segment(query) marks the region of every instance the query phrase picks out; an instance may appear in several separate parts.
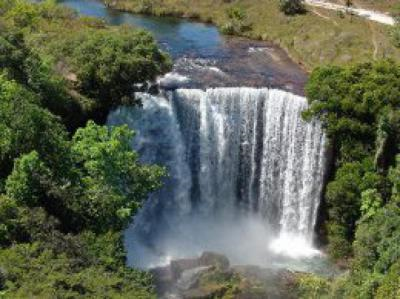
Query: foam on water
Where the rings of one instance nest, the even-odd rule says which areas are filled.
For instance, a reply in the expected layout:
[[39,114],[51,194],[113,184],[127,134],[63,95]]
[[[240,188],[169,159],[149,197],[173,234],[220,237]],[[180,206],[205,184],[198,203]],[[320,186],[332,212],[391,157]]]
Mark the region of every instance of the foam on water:
[[179,87],[186,83],[190,82],[190,78],[186,76],[184,76],[176,72],[170,72],[161,77],[157,80],[159,85],[163,88],[166,89],[174,89]]
[[286,256],[292,258],[306,258],[319,257],[323,256],[322,252],[314,248],[307,239],[302,236],[287,233],[283,233],[276,239],[275,239],[270,243],[269,248],[272,252],[278,255]]

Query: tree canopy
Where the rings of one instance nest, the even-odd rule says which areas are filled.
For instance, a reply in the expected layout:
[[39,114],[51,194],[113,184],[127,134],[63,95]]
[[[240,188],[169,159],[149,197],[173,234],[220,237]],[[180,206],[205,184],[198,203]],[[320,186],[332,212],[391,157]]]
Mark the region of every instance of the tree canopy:
[[108,27],[102,22],[79,17],[72,11],[57,5],[52,1],[36,4],[21,0],[15,1],[0,1],[0,298],[155,298],[151,278],[148,273],[126,267],[122,233],[150,192],[160,187],[165,171],[160,166],[142,164],[130,145],[135,134],[127,127],[107,127],[102,125],[109,110],[122,103],[134,104],[135,84],[151,80],[169,68],[169,58],[159,50],[153,39],[148,33],[129,27]]
[[400,293],[398,281],[400,255],[398,249],[400,227],[399,220],[399,175],[400,157],[398,156],[400,143],[400,66],[389,60],[344,67],[327,66],[316,69],[312,74],[306,88],[307,95],[310,105],[303,115],[306,119],[317,117],[322,121],[333,152],[332,175],[324,196],[327,206],[326,230],[328,235],[328,250],[333,259],[352,258],[350,273],[335,280],[331,283],[327,283],[329,298],[396,298]]

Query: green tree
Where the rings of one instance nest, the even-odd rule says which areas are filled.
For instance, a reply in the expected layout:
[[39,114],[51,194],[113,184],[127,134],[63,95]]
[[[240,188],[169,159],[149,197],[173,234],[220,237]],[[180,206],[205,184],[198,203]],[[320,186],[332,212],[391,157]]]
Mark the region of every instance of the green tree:
[[0,200],[0,248],[6,248],[13,244],[30,242],[42,240],[47,240],[55,231],[59,226],[59,222],[56,218],[49,216],[43,208],[33,208],[19,205],[17,201],[7,196],[1,195]]
[[134,134],[126,127],[107,128],[90,122],[85,128],[78,129],[72,140],[71,145],[67,144],[63,153],[64,162],[62,166],[57,168],[46,163],[41,158],[37,152],[32,152],[23,156],[15,161],[14,168],[6,183],[7,194],[21,204],[32,207],[43,207],[49,214],[61,219],[65,229],[74,231],[85,229],[102,232],[112,229],[121,230],[127,225],[148,194],[161,186],[161,178],[164,174],[164,170],[158,166],[142,165],[138,160],[138,155],[131,148],[131,140]]
[[6,187],[7,195],[16,200],[20,205],[24,205],[32,207],[39,206],[42,199],[46,198],[46,195],[43,184],[46,179],[50,176],[50,170],[46,168],[43,162],[41,161],[37,152],[34,151],[19,158],[15,160],[14,170],[7,179]]
[[386,274],[382,279],[382,281],[376,292],[376,299],[399,298],[400,296],[400,260],[398,259],[390,268],[388,272]]
[[15,27],[31,29],[31,27],[35,27],[39,21],[39,16],[40,18],[39,12],[35,7],[26,1],[22,0],[15,0],[12,6],[9,6],[5,14],[5,19],[8,19]]
[[[327,66],[318,68],[314,70],[306,87],[306,93],[310,104],[308,109],[302,113],[306,120],[315,116],[322,121],[334,154],[334,179],[328,184],[325,196],[329,214],[328,235],[330,251],[337,259],[344,254],[350,254],[351,246],[357,222],[362,215],[360,210],[363,204],[363,213],[375,213],[379,205],[375,206],[378,201],[385,202],[390,196],[390,188],[386,178],[389,167],[393,164],[395,155],[398,151],[399,125],[397,109],[400,104],[400,67],[391,61],[380,61],[372,64],[368,63],[345,67]],[[367,191],[362,200],[362,193],[370,188],[377,191],[373,194]]]
[[70,40],[65,44],[65,53],[70,53],[69,62],[71,64],[72,70],[77,76],[77,88],[85,95],[98,101],[98,108],[95,115],[91,115],[95,119],[104,120],[107,115],[110,108],[117,106],[123,103],[135,103],[134,91],[136,91],[135,86],[139,83],[143,83],[154,80],[156,76],[170,68],[170,60],[166,55],[160,51],[151,35],[146,32],[128,27],[126,28],[103,30],[88,30],[82,33]]
[[361,211],[363,219],[367,219],[374,216],[379,210],[382,207],[383,203],[382,197],[379,192],[375,189],[368,189],[361,193],[362,200],[361,207]]
[[[84,128],[77,131],[71,141],[71,136],[82,122],[101,108],[105,116],[110,108],[123,102],[133,100],[133,84],[150,80],[169,66],[169,61],[148,34],[134,30],[107,27],[103,22],[80,18],[72,11],[57,5],[52,1],[36,4],[21,0],[5,0],[0,2],[0,298],[155,298],[150,274],[126,267],[126,254],[124,250],[122,232],[149,193],[160,186],[164,170],[160,167],[140,164],[137,153],[132,151],[130,145],[133,134],[127,127],[115,128],[100,127],[91,122]],[[95,63],[110,63],[110,75],[106,66],[98,68],[100,72],[89,78],[84,75],[78,81],[70,80],[67,75],[75,75],[81,69],[79,63],[85,62],[84,68],[87,72],[91,53],[74,52],[77,46],[90,50],[98,50],[101,56]],[[84,90],[82,83],[93,79],[93,89]],[[61,119],[70,130],[70,136],[64,128]],[[67,24],[71,26],[74,30],[65,30]],[[99,108],[91,105],[97,100]],[[115,87],[106,94],[107,87]],[[118,67],[122,72],[118,78]]]
[[56,115],[61,117],[65,125],[72,131],[78,126],[83,124],[84,115],[81,106],[72,97],[67,94],[67,87],[63,79],[53,71],[53,66],[50,61],[46,61],[37,54],[32,51],[26,44],[22,33],[11,30],[7,30],[0,33],[0,68],[4,70],[8,78],[14,80],[36,94],[41,105],[49,110]]
[[64,155],[67,145],[66,139],[67,135],[63,127],[53,115],[39,106],[40,101],[37,96],[20,85],[7,79],[4,75],[0,75],[0,173],[0,177],[4,178],[10,173],[13,164],[13,160],[23,154],[36,150],[41,157],[45,162],[56,170],[60,170],[64,164]]
[[15,233],[16,219],[18,215],[18,209],[15,201],[1,194],[0,199],[0,248],[6,245],[10,245]]
[[110,128],[99,126],[90,121],[86,127],[78,130],[72,139],[72,156],[77,166],[76,171],[82,185],[82,193],[71,205],[71,210],[81,214],[91,229],[95,231],[103,231],[111,228],[122,229],[128,224],[132,216],[142,204],[148,193],[155,190],[161,186],[161,178],[164,174],[164,170],[156,166],[142,165],[138,160],[138,154],[131,149],[131,141],[134,133],[125,126]]

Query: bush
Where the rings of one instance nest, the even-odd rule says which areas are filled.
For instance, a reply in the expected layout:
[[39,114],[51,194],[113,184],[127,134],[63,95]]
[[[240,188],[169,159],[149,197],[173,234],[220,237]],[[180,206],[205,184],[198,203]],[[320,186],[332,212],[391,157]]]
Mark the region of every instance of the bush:
[[392,41],[395,47],[400,47],[400,24],[396,24],[393,29],[392,28],[390,33],[391,35]]
[[312,274],[299,274],[296,280],[296,289],[298,292],[298,298],[303,299],[320,299],[327,298],[330,293],[330,282],[324,278],[316,276]]
[[377,299],[400,298],[400,260],[399,260],[394,264],[392,265],[388,272],[382,280],[382,282],[376,292],[376,297]]
[[226,11],[227,19],[228,17],[228,22],[221,27],[222,34],[223,33],[229,35],[240,35],[250,30],[252,26],[248,19],[246,11],[241,8],[237,7],[231,7]]
[[143,14],[151,14],[153,9],[153,5],[152,0],[140,0],[138,5],[137,12]]
[[328,243],[328,252],[330,257],[335,260],[338,259],[349,256],[352,251],[351,243],[348,239],[348,232],[345,226],[332,221],[327,223]]
[[74,263],[74,260],[64,254],[58,254],[51,250],[47,249],[42,249],[40,243],[35,243],[31,244],[20,244],[4,250],[0,250],[0,262],[7,274],[7,279],[5,285],[5,289],[3,298],[136,298],[145,299],[156,298],[151,284],[151,280],[148,274],[135,270],[121,268],[115,271],[110,271],[100,264],[83,267]]
[[304,5],[303,0],[280,0],[279,5],[279,7],[282,12],[287,15],[291,15],[302,14],[306,12],[306,9]]

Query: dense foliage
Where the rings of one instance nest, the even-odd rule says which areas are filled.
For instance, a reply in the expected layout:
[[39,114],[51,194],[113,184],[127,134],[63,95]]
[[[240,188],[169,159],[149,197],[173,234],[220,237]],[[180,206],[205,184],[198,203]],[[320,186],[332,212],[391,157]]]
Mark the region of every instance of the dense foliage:
[[67,93],[67,89],[62,77],[57,75],[52,69],[50,64],[46,58],[41,58],[32,50],[27,46],[23,34],[16,28],[12,27],[5,31],[0,31],[0,65],[3,75],[20,83],[27,89],[38,95],[37,99],[41,105],[48,109],[54,114],[60,116],[64,120],[64,124],[71,130],[75,129],[77,126],[82,125],[84,121],[80,105]]
[[14,159],[35,149],[42,155],[48,159],[48,163],[56,167],[62,163],[62,154],[66,133],[62,125],[58,122],[57,118],[46,109],[40,106],[40,101],[38,96],[30,91],[25,87],[7,79],[4,75],[0,75],[0,129],[1,127],[0,135],[1,139],[0,144],[0,174],[3,179],[11,172]]
[[400,293],[400,287],[398,280],[400,257],[399,245],[400,237],[400,158],[399,154],[400,128],[400,66],[390,61],[377,62],[345,67],[323,67],[314,71],[307,86],[307,94],[311,107],[303,113],[306,118],[317,117],[322,121],[329,139],[333,155],[332,175],[326,189],[325,198],[328,211],[326,228],[328,235],[328,251],[333,258],[351,258],[350,273],[325,285],[331,298],[397,298]]
[[108,110],[120,104],[131,104],[135,102],[134,94],[137,84],[155,80],[156,75],[167,70],[170,66],[168,58],[158,48],[153,39],[146,31],[134,31],[129,27],[121,27],[117,30],[113,29],[108,30],[90,29],[75,35],[62,46],[60,51],[70,68],[70,76],[72,75],[76,89],[82,94],[92,99],[97,99],[95,112],[91,117],[97,119],[105,119]]
[[[144,165],[139,162],[137,153],[131,150],[132,132],[126,126],[110,128],[96,124],[90,118],[100,113],[94,120],[103,121],[108,110],[122,102],[133,103],[134,84],[148,81],[169,67],[169,60],[156,46],[155,42],[147,33],[130,28],[109,28],[101,22],[78,18],[74,13],[51,2],[36,4],[18,1],[0,1],[0,293],[1,298],[155,298],[149,274],[125,267],[125,254],[122,242],[122,232],[149,193],[160,187],[164,170],[158,166]],[[70,32],[69,25],[77,29]]]
[[8,72],[10,78],[14,79],[40,94],[44,105],[53,113],[66,119],[65,125],[74,125],[71,129],[82,126],[88,117],[104,123],[108,110],[122,103],[132,103],[137,86],[155,78],[158,74],[167,70],[171,65],[169,58],[159,50],[155,42],[149,33],[129,27],[111,27],[98,20],[87,18],[80,18],[72,11],[53,4],[49,1],[39,5],[28,4],[25,0],[6,1],[2,4],[4,8],[0,10],[2,17],[0,24],[6,30],[1,30],[0,45],[0,66]]
[[306,12],[306,9],[303,0],[280,0],[279,5],[280,10],[285,14],[288,15],[292,15],[301,14]]
[[[142,165],[129,145],[134,134],[126,127],[107,128],[101,125],[110,109],[122,103],[135,104],[134,93],[137,87],[169,68],[170,62],[147,33],[127,27],[110,28],[101,21],[85,18],[78,18],[76,14],[49,1],[41,4],[32,4],[22,0],[0,0],[0,296],[7,298],[155,298],[149,274],[126,267],[121,233],[149,193],[159,187],[165,170],[156,166]],[[301,275],[296,283],[300,298],[395,298],[400,297],[400,149],[400,66],[389,60],[346,67],[321,67],[312,72],[306,91],[311,107],[303,113],[306,120],[317,116],[322,122],[329,139],[332,155],[331,175],[324,197],[327,209],[326,228],[330,257],[350,259],[349,272],[332,281],[311,275]],[[222,30],[230,34],[240,34],[252,27],[245,10],[233,7],[226,11],[227,22]],[[288,14],[303,12],[302,1],[281,1],[281,9]],[[143,1],[143,11],[151,11],[151,2]],[[393,41],[398,39],[398,26],[393,29]]]

